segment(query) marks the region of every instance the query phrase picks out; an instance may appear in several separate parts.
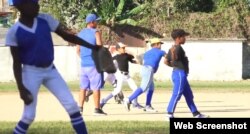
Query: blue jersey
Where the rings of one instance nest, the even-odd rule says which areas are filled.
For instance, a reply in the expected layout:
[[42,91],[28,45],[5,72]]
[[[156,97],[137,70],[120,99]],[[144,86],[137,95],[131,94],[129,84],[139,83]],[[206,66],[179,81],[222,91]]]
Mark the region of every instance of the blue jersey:
[[[82,47],[81,45],[80,49],[81,65],[82,67],[86,67],[95,66],[94,59],[93,61],[92,54],[92,50],[90,48]],[[96,45],[96,39],[95,35],[97,31],[96,29],[92,28],[86,28],[82,30],[78,35],[78,37],[79,37],[91,44]]]
[[147,65],[151,66],[154,70],[155,74],[157,72],[159,65],[159,63],[161,59],[165,54],[165,52],[157,48],[153,48],[151,49],[145,53],[143,58],[144,64],[142,65]]
[[54,53],[53,44],[52,40],[51,33],[52,32],[56,30],[59,24],[60,23],[51,16],[47,14],[39,14],[34,20],[33,26],[31,28],[24,25],[20,22],[19,21],[17,22],[10,28],[6,37],[6,45],[9,46],[13,46],[18,47],[19,51],[19,57],[22,64],[38,66],[51,65],[54,59]]

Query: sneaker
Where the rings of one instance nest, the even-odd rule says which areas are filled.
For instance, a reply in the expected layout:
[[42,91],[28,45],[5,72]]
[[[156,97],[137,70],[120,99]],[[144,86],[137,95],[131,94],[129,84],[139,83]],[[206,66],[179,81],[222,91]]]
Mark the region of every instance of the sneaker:
[[171,118],[174,118],[174,115],[169,113],[168,113],[165,118],[166,121],[170,121]]
[[125,98],[123,102],[124,102],[124,105],[128,112],[129,110],[130,112],[130,104],[131,104],[128,98]]
[[159,112],[152,107],[152,106],[146,106],[144,109],[145,112]]
[[106,104],[103,98],[100,103],[100,108],[102,109],[105,104]]
[[97,116],[102,115],[107,115],[107,113],[103,112],[103,110],[99,108],[96,108],[94,114],[95,115],[99,115]]
[[141,109],[145,108],[143,106],[138,103],[133,103],[133,108]]
[[197,114],[199,115],[194,116],[194,118],[209,118],[209,116],[207,115],[201,114]]

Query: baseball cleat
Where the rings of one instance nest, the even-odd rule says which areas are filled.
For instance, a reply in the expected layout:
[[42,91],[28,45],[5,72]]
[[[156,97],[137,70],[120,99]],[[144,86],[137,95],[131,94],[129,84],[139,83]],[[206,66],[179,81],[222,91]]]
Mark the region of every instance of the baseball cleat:
[[125,98],[123,102],[124,102],[124,105],[127,111],[130,111],[130,102],[128,98]]
[[152,107],[152,106],[146,106],[144,109],[145,112],[159,112]]
[[194,118],[209,118],[209,116],[207,115],[201,114],[197,114],[199,115],[194,116]]

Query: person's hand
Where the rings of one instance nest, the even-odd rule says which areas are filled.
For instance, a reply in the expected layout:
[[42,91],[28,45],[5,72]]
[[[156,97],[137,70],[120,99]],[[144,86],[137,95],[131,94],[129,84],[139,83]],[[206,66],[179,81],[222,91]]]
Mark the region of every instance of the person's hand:
[[19,91],[21,92],[19,92],[20,94],[20,98],[24,101],[25,105],[28,105],[32,103],[33,101],[33,97],[29,90],[23,86]]

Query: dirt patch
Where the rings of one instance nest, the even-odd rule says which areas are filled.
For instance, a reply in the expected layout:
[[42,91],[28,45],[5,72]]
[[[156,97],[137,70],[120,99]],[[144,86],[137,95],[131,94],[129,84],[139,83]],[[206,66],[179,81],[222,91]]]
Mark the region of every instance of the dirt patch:
[[[212,117],[250,117],[250,104],[249,106],[250,98],[250,93],[239,93],[235,92],[231,93],[227,93],[205,92],[200,91],[194,93],[195,98],[195,102],[199,110],[203,113],[211,116]],[[167,91],[155,91],[152,104],[154,108],[158,110],[158,113],[151,113],[145,112],[141,109],[136,109],[132,107],[130,112],[127,112],[122,104],[116,104],[113,98],[109,103],[102,109],[109,114],[106,116],[94,116],[93,113],[94,109],[93,104],[93,98],[90,98],[89,102],[85,104],[84,112],[83,116],[85,120],[128,120],[163,121],[166,113],[166,108],[171,96],[171,92]],[[52,94],[48,92],[43,92],[39,94],[37,108],[36,121],[66,121],[70,119],[60,104]],[[23,107],[22,101],[19,98],[19,93],[0,93],[0,121],[18,121],[20,118],[22,113]],[[184,96],[178,104],[175,115],[177,117],[193,117],[189,110],[185,102]],[[139,97],[139,101],[141,104],[145,104],[145,93]],[[73,92],[75,99],[78,100],[78,96],[77,92]],[[106,91],[103,91],[103,96],[107,95],[110,92]],[[129,95],[130,92],[125,92],[125,95]]]

